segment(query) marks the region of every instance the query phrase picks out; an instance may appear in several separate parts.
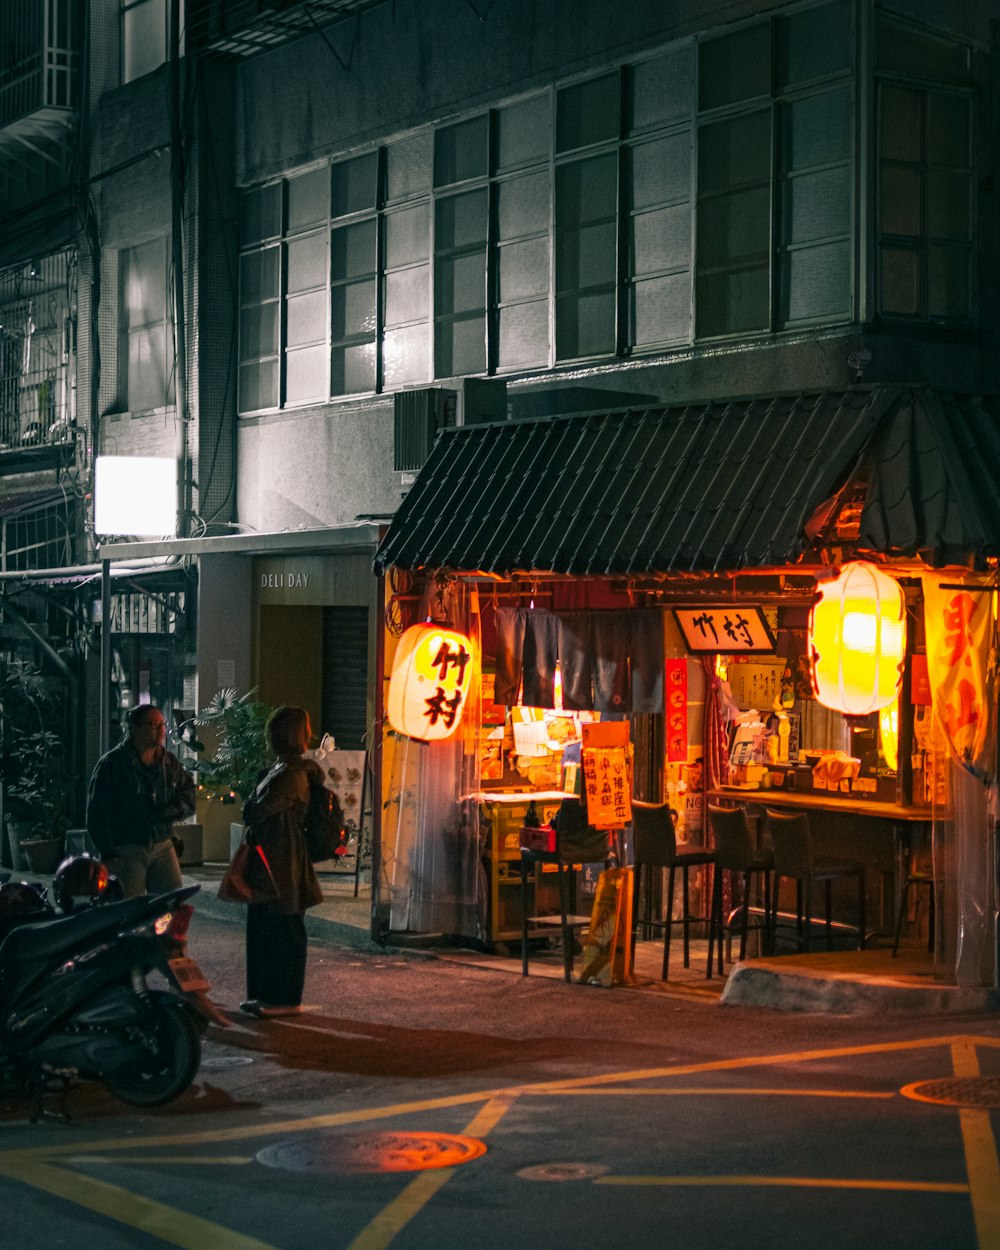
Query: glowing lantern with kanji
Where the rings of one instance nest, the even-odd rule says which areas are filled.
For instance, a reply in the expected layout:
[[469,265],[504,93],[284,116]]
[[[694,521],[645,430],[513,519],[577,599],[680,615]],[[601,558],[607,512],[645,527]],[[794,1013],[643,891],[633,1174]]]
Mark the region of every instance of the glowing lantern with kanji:
[[812,683],[818,702],[848,715],[865,715],[889,705],[897,699],[905,650],[905,605],[902,589],[895,580],[868,562],[846,564],[837,578],[819,585],[819,597],[810,614],[809,635]]
[[429,622],[410,627],[401,636],[394,659],[387,700],[387,714],[390,725],[396,732],[425,742],[448,738],[457,728],[461,721],[473,673],[473,650],[471,642],[464,634],[439,624]]

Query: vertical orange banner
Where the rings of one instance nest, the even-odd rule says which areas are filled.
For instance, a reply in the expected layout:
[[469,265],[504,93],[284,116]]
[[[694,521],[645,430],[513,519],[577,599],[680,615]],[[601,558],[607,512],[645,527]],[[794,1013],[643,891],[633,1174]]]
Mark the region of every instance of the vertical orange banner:
[[993,760],[990,707],[987,689],[993,633],[993,595],[991,579],[979,580],[967,577],[958,583],[954,574],[926,574],[922,577],[928,673],[936,717],[950,747],[963,766],[976,775],[993,776]]
[[582,759],[588,823],[599,829],[622,828],[631,821],[631,793],[627,750],[621,747],[605,748],[593,748],[583,747]]
[[667,761],[686,763],[688,747],[687,702],[687,659],[667,659],[665,670]]

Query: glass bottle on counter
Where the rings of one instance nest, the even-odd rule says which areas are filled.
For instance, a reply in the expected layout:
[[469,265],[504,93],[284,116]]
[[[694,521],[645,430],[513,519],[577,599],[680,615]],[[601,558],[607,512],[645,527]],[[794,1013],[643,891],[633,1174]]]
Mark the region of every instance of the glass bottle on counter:
[[536,808],[534,800],[530,800],[523,822],[523,826],[527,828],[539,828],[542,824]]

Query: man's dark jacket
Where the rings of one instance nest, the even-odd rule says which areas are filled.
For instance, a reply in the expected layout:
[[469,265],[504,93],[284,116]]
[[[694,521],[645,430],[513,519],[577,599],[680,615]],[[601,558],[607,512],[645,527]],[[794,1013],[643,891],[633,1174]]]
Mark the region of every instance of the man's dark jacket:
[[150,766],[143,765],[131,742],[127,739],[98,760],[90,784],[87,813],[87,825],[90,838],[102,857],[111,858],[118,846],[129,844],[147,847],[170,837],[173,823],[192,814],[195,809],[195,782],[178,759],[165,749]]

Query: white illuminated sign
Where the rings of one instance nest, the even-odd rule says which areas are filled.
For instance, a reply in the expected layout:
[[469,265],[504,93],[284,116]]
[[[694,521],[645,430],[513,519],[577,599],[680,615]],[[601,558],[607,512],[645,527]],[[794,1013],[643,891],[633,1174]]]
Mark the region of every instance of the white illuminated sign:
[[103,535],[119,535],[155,537],[176,535],[178,517],[177,460],[165,457],[97,456],[95,464],[95,533]]

